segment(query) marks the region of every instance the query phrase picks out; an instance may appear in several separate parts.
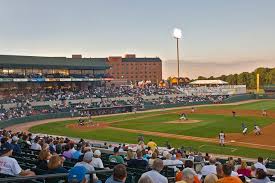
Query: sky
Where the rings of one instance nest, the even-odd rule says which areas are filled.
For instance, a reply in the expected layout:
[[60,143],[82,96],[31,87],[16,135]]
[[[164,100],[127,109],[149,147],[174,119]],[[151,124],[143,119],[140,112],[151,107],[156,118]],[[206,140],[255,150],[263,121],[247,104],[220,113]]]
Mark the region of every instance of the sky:
[[[181,75],[192,73],[187,76],[193,77],[192,72],[183,70],[185,62],[198,63],[234,63],[251,61],[260,63],[275,63],[275,0],[269,0],[190,0],[77,0],[49,0],[45,1],[39,0],[0,0],[0,54],[52,56],[64,56],[69,57],[73,54],[81,54],[86,57],[103,57],[123,55],[127,53],[134,53],[139,57],[160,57],[163,61],[163,74],[164,78],[175,73],[177,68],[173,69],[176,57],[176,43],[172,36],[172,32],[175,27],[182,29],[184,38],[179,41],[180,47]],[[238,70],[246,70],[245,67]]]

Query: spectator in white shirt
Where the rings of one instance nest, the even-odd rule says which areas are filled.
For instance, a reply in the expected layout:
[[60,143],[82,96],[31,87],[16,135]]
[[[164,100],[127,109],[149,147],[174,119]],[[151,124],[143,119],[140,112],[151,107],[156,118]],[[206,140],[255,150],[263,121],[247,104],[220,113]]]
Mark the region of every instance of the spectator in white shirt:
[[147,172],[141,175],[143,176],[147,176],[151,178],[152,181],[153,179],[153,183],[168,183],[168,179],[162,175],[160,173],[163,168],[164,167],[163,162],[161,159],[157,159],[153,162],[152,169],[152,170]]
[[216,164],[216,159],[213,157],[212,156],[209,160],[209,165],[204,166],[201,171],[201,173],[203,176],[207,176],[209,174],[217,174],[216,169],[215,162]]
[[266,173],[267,171],[267,170],[263,162],[263,158],[262,157],[258,157],[258,162],[254,164],[254,167],[257,169],[263,169]]
[[95,150],[93,156],[94,154],[94,156],[91,163],[93,167],[98,168],[99,168],[103,169],[104,167],[103,163],[100,157],[101,157],[101,153],[100,150]]
[[39,142],[39,138],[35,138],[34,141],[31,146],[30,149],[35,150],[41,150],[42,149],[40,144],[37,142]]
[[7,142],[1,146],[0,151],[1,154],[0,159],[0,172],[1,174],[5,174],[15,176],[19,176],[17,175],[24,176],[35,176],[35,173],[31,171],[26,170],[22,170],[22,169],[19,165],[16,159],[9,157],[10,156],[11,156],[13,151],[12,146],[8,143]]
[[69,143],[70,148],[69,152],[72,154],[73,154],[77,151],[76,150],[74,147],[74,143]]
[[[83,161],[81,162],[76,163],[74,167],[81,166],[86,168],[87,172],[95,171],[94,167],[91,164],[93,156],[93,153],[91,152],[87,152],[84,154]],[[97,174],[93,174],[93,181],[96,182],[98,181],[98,179],[96,175]],[[89,183],[90,179],[90,175],[87,174],[86,177],[86,179]]]

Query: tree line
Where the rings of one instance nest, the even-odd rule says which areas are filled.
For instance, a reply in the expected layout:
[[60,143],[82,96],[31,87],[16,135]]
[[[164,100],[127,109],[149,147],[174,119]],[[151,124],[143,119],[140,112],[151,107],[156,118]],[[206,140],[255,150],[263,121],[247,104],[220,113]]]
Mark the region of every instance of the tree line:
[[275,68],[265,68],[261,67],[256,69],[252,72],[243,72],[239,74],[236,74],[222,75],[218,77],[216,77],[212,76],[208,78],[206,77],[200,76],[196,79],[201,80],[222,80],[227,82],[231,85],[245,85],[248,87],[246,88],[252,89],[256,88],[256,75],[259,74],[260,76],[260,86],[262,87],[265,85],[271,84],[275,84]]

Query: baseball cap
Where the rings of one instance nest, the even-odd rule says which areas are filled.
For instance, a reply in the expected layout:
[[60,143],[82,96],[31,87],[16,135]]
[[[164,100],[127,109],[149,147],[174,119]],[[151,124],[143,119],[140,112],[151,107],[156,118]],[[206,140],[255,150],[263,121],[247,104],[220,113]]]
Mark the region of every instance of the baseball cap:
[[10,151],[11,150],[13,150],[13,146],[7,142],[5,143],[2,145],[1,144],[0,150],[0,154],[3,154]]
[[20,139],[16,136],[13,136],[12,138],[13,139],[11,140],[15,142],[19,140]]
[[114,147],[114,153],[115,153],[119,152],[119,148],[118,147]]
[[100,156],[101,154],[100,150],[95,150],[94,153],[95,156]]
[[93,156],[93,152],[91,151],[87,152],[84,154],[83,160],[86,161],[92,161]]
[[81,166],[75,166],[77,167],[73,167],[69,172],[68,177],[68,182],[75,182],[79,183],[82,182],[85,177],[85,175],[87,171],[85,167]]

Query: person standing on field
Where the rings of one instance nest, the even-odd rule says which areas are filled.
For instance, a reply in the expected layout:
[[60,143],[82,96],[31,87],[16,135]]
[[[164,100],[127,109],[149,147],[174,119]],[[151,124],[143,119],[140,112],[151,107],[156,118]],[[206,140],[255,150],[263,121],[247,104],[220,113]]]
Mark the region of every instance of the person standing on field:
[[224,145],[225,141],[225,135],[223,131],[222,130],[219,134],[219,140],[220,146],[225,146],[225,143]]

